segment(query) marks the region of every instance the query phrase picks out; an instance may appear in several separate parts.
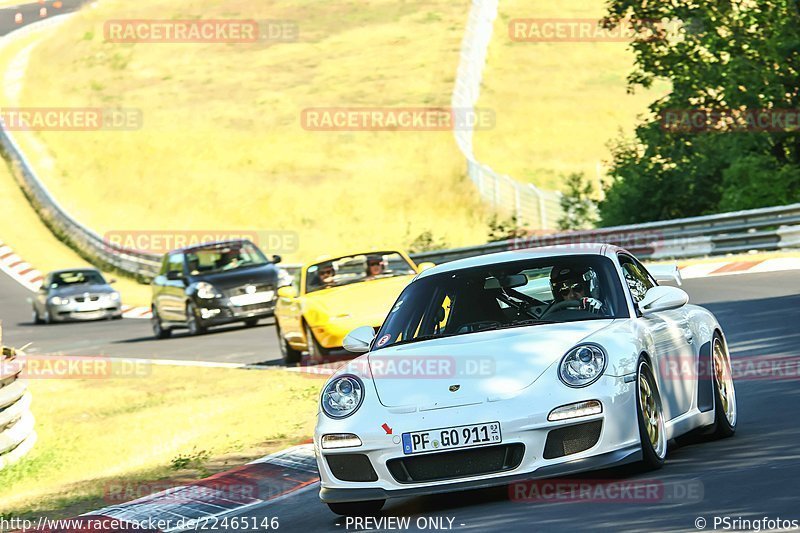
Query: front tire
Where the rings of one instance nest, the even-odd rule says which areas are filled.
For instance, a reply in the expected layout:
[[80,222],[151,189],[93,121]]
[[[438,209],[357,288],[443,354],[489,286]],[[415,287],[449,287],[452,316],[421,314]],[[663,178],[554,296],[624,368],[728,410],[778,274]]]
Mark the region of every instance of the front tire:
[[34,305],[32,312],[32,315],[33,323],[39,325],[44,323],[38,312],[38,311]]
[[194,336],[204,334],[207,330],[206,326],[202,322],[198,315],[196,305],[191,301],[187,303],[186,310],[187,327],[189,331],[189,335]]
[[715,401],[715,418],[711,438],[718,439],[730,437],[735,434],[738,416],[735,393],[729,354],[720,334],[715,334],[712,344],[712,357]]
[[164,328],[157,311],[154,306],[151,310],[152,315],[151,322],[152,327],[154,336],[157,339],[162,339],[169,338],[172,332],[171,329]]
[[276,333],[283,361],[285,366],[294,366],[301,362],[302,358],[302,352],[291,347],[282,334],[279,324],[276,319]]
[[248,327],[253,327],[257,325],[260,319],[256,318],[249,318],[244,321],[245,326]]
[[372,501],[333,503],[327,503],[328,506],[333,513],[344,516],[371,516],[379,513],[385,503],[385,500],[370,500]]
[[637,386],[636,390],[637,416],[642,452],[642,465],[644,470],[655,470],[661,468],[665,461],[667,450],[667,442],[662,403],[653,373],[648,362],[640,356],[637,366]]

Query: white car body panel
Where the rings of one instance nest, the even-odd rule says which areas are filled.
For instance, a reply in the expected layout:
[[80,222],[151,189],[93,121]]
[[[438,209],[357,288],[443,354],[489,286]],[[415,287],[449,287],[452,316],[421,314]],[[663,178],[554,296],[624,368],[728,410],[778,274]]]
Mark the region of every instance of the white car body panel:
[[[388,347],[363,355],[340,369],[336,374],[359,373],[366,389],[362,406],[348,418],[334,420],[320,410],[314,440],[322,486],[321,497],[325,502],[344,502],[440,492],[507,483],[511,480],[553,476],[640,460],[641,448],[637,419],[636,384],[637,360],[642,353],[650,360],[662,399],[668,439],[714,422],[714,411],[697,393],[703,385],[695,378],[677,379],[674,370],[689,361],[697,370],[701,357],[708,352],[715,332],[723,333],[716,319],[707,309],[692,305],[640,317],[629,290],[625,290],[630,317],[529,326],[468,334]],[[423,483],[397,482],[387,467],[387,461],[405,456],[398,436],[402,433],[498,421],[501,425],[503,444],[524,443],[524,458],[514,471]],[[468,359],[489,358],[493,366],[492,375],[472,377],[457,374],[410,380],[385,377],[375,363],[386,364],[391,358],[431,358],[452,358],[457,368]],[[591,247],[555,247],[487,255],[443,264],[420,273],[417,279],[461,268],[567,254],[600,254],[612,259],[622,280],[623,273],[616,257],[625,251],[612,246],[598,245]],[[559,379],[559,362],[568,351],[584,341],[603,346],[609,358],[603,377],[583,388],[568,387]],[[603,421],[599,441],[589,450],[553,459],[544,459],[542,453],[548,433],[554,429],[598,420]],[[364,453],[377,474],[377,481],[353,482],[336,479],[326,459],[327,455]],[[604,408],[601,414],[555,422],[546,419],[555,407],[588,400],[599,400]],[[321,436],[334,433],[353,433],[361,439],[362,446],[330,450],[322,448]],[[461,387],[453,393],[448,388],[455,383]]]

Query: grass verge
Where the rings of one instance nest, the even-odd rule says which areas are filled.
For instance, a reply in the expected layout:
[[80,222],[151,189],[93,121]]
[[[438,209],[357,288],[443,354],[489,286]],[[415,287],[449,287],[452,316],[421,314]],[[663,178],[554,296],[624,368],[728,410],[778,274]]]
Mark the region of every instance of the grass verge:
[[180,484],[235,466],[302,441],[312,434],[321,380],[281,370],[244,370],[155,366],[124,366],[116,361],[113,368],[115,377],[100,379],[32,379],[30,387],[34,401],[33,407],[39,439],[32,452],[21,462],[0,472],[0,515],[31,518],[37,516],[60,517],[74,515],[114,503],[108,500],[108,487],[134,487],[144,482],[163,480]]

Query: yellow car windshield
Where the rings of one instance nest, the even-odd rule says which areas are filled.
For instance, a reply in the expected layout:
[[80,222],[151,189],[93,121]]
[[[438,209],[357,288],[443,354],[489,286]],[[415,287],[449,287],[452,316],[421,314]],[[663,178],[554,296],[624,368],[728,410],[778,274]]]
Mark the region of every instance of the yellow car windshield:
[[306,294],[325,289],[377,279],[399,276],[411,275],[416,273],[411,264],[398,252],[385,251],[341,257],[308,266],[306,278]]

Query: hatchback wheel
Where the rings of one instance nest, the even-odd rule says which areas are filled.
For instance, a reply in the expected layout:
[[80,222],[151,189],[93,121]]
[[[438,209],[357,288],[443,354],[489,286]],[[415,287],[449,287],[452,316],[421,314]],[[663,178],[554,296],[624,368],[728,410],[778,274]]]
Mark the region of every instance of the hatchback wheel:
[[202,322],[198,315],[196,306],[193,302],[189,302],[186,307],[187,325],[190,336],[199,335],[204,333],[207,331],[207,327]]
[[152,313],[151,324],[154,336],[158,339],[162,339],[170,337],[172,332],[171,329],[164,328],[159,316],[155,308],[153,306]]

